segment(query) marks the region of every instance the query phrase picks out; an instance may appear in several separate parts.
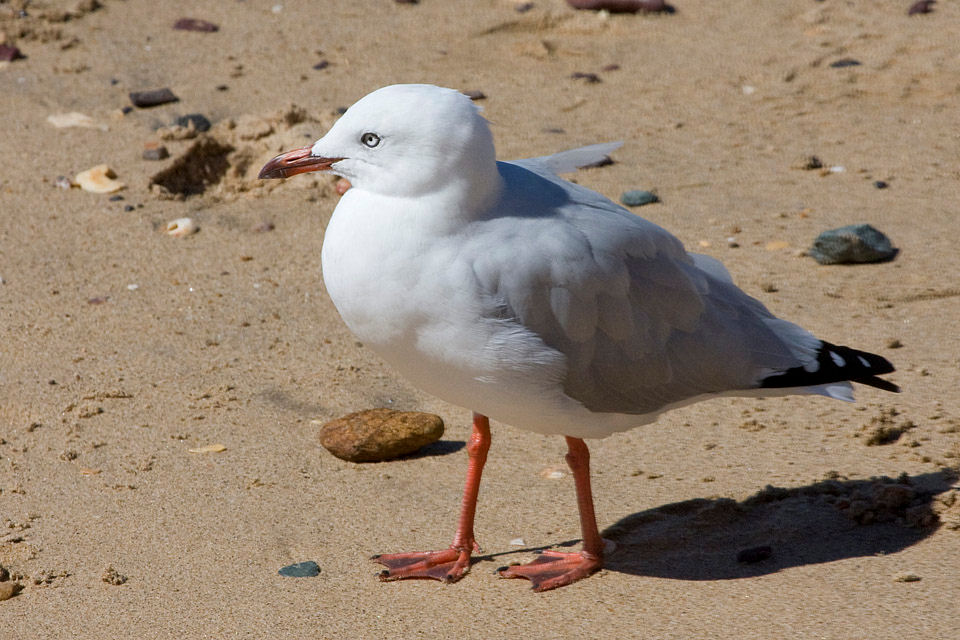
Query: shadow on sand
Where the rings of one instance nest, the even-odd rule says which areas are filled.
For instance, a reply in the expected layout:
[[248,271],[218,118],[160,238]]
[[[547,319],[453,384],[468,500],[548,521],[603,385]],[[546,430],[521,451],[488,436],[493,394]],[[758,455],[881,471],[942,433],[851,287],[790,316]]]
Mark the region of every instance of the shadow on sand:
[[864,480],[829,479],[802,487],[788,488],[769,487],[740,502],[728,498],[696,499],[670,504],[627,516],[602,532],[602,536],[616,543],[616,548],[607,558],[606,569],[625,573],[688,580],[710,580],[742,578],[773,573],[788,567],[828,562],[847,558],[895,553],[929,536],[941,525],[936,511],[938,495],[952,490],[958,475],[947,470],[914,476],[880,477]]

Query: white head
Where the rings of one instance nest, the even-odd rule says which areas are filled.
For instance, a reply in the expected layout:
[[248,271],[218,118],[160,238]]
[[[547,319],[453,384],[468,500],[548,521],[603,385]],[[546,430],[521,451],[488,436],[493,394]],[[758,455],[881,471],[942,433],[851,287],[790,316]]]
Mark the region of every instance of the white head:
[[469,191],[480,185],[462,184],[466,182],[489,182],[496,177],[495,151],[488,124],[468,97],[456,91],[429,85],[393,85],[372,92],[350,107],[325,136],[309,147],[282,154],[263,167],[260,178],[288,177],[305,171],[328,170],[349,180],[353,188],[394,196],[416,197],[459,186]]

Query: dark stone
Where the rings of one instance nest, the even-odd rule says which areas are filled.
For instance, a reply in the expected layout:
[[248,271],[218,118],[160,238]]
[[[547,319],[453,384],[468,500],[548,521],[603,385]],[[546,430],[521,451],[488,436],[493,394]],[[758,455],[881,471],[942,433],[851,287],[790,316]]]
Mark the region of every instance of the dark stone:
[[125,198],[121,195],[113,195],[107,200],[112,201],[121,201]]
[[920,0],[913,3],[909,8],[907,14],[910,16],[914,15],[927,14],[933,12],[933,6],[936,0]]
[[134,207],[134,206],[129,204],[124,206],[124,211],[127,212],[134,211],[136,207]]
[[878,180],[873,183],[874,187],[878,189],[884,189],[888,188],[889,184],[886,181]]
[[533,2],[525,2],[515,6],[515,10],[519,13],[525,13],[533,9],[535,5]]
[[856,224],[822,232],[815,240],[813,246],[807,253],[821,264],[868,263],[892,260],[899,250],[895,249],[886,235],[868,224]]
[[461,92],[468,97],[473,101],[486,99],[487,96],[480,90],[466,90]]
[[320,569],[317,563],[313,561],[305,561],[286,566],[278,570],[279,575],[286,577],[314,577],[320,574]]
[[632,190],[624,192],[621,196],[621,203],[627,206],[641,206],[661,201],[659,198],[654,192],[643,190]]
[[861,64],[858,60],[851,58],[845,58],[835,61],[829,65],[832,68],[842,68],[856,66],[860,66]]
[[321,61],[315,64],[311,67],[315,70],[322,70],[326,68],[330,65],[329,61],[325,60],[321,60]]
[[175,118],[173,122],[174,125],[185,127],[189,127],[191,121],[195,130],[199,132],[206,132],[212,127],[211,122],[204,115],[197,113],[193,113]]
[[147,108],[178,101],[180,99],[168,88],[157,89],[130,93],[129,97],[134,106],[141,108]]
[[598,75],[594,73],[582,72],[574,72],[570,77],[574,79],[581,79],[585,80],[588,84],[599,83],[602,81]]
[[206,20],[190,18],[181,18],[176,21],[173,26],[174,29],[201,32],[215,32],[219,30],[219,26]]
[[158,146],[145,148],[142,153],[142,159],[147,160],[156,161],[163,160],[169,157],[169,152],[165,146],[160,145]]
[[12,61],[26,57],[21,52],[17,47],[5,44],[0,44],[0,61]]

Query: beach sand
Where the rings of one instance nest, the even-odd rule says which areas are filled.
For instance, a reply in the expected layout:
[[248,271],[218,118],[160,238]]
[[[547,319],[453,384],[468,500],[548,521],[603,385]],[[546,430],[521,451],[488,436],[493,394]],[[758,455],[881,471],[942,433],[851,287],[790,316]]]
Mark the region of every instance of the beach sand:
[[[960,628],[960,498],[953,472],[960,459],[960,271],[956,113],[960,89],[960,5],[941,1],[930,14],[907,16],[908,2],[776,2],[677,0],[675,14],[602,15],[570,9],[562,0],[536,0],[526,13],[510,0],[400,3],[378,1],[32,2],[0,2],[0,32],[27,57],[0,65],[0,562],[25,589],[0,605],[0,638],[513,638],[948,638]],[[496,567],[529,559],[536,548],[575,542],[580,537],[571,477],[563,472],[564,441],[496,424],[475,526],[483,549],[469,576],[453,586],[431,581],[377,582],[374,553],[446,547],[453,536],[465,469],[470,413],[415,390],[347,332],[325,292],[319,262],[324,227],[337,200],[331,176],[259,183],[255,171],[275,153],[319,139],[341,109],[381,85],[420,81],[479,92],[502,158],[531,157],[595,142],[624,140],[613,164],[569,176],[615,200],[627,189],[654,189],[662,201],[635,211],[674,232],[689,248],[722,259],[744,291],[829,341],[879,353],[895,363],[901,395],[860,387],[855,405],[818,398],[712,400],[669,413],[654,424],[591,443],[597,513],[604,535],[618,545],[601,574],[557,591],[534,594],[526,581],[497,579]],[[389,463],[351,464],[333,457],[317,442],[320,423],[372,406],[433,412],[446,419],[445,439],[420,455]],[[822,266],[803,254],[820,231],[864,221],[887,233],[900,253],[882,264]],[[121,200],[57,184],[103,163],[126,185]],[[131,91],[170,88],[180,101],[123,113]],[[159,129],[190,113],[203,113],[215,126],[205,134]],[[280,567],[309,559],[319,563],[317,578],[282,578]],[[56,128],[47,117],[73,111],[89,116],[91,127]],[[200,232],[179,239],[163,233],[170,220],[192,217]],[[174,30],[181,17],[209,20],[216,32]],[[144,146],[165,144],[169,160],[144,160]],[[825,170],[798,169],[812,155]]]

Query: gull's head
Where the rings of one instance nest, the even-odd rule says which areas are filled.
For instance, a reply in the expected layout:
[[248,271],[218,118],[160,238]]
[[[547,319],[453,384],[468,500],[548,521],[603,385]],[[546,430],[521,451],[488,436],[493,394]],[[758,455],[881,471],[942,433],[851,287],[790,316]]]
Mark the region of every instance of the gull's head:
[[354,188],[387,195],[411,197],[433,193],[465,181],[489,179],[496,171],[494,146],[488,124],[468,97],[454,90],[428,85],[392,85],[372,92],[351,106],[324,136],[311,146],[281,154],[264,166],[259,178],[283,178],[309,171],[329,171],[348,179]]

